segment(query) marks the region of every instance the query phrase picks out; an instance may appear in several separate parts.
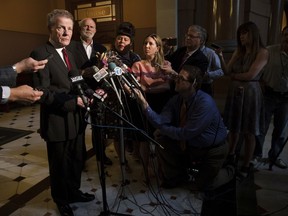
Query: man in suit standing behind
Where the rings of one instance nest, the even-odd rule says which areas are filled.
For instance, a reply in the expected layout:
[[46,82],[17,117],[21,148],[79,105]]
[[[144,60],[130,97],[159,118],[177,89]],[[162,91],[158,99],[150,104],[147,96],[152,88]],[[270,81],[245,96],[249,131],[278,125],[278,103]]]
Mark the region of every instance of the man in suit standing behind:
[[77,67],[81,69],[85,69],[89,67],[96,66],[98,66],[98,56],[103,53],[107,50],[102,44],[96,43],[93,39],[94,36],[97,31],[95,21],[91,18],[84,18],[79,22],[80,32],[80,41],[71,41],[70,46],[69,44],[68,49],[73,53]]
[[203,75],[207,70],[208,65],[208,61],[207,57],[203,54],[200,48],[205,39],[203,34],[202,31],[202,27],[201,27],[197,25],[191,25],[188,29],[186,34],[185,35],[185,46],[178,48],[175,52],[168,56],[166,56],[166,59],[171,62],[172,67],[175,71],[179,73],[181,70],[183,65],[185,64],[192,65],[198,67],[202,71]]
[[79,136],[80,108],[84,107],[83,101],[74,91],[70,77],[80,75],[77,69],[72,53],[64,48],[69,45],[72,36],[73,28],[73,17],[71,13],[65,10],[56,9],[48,14],[48,28],[50,35],[48,42],[32,51],[31,56],[36,59],[43,59],[52,54],[53,58],[50,59],[45,68],[34,75],[34,85],[44,92],[39,102],[41,103],[40,114],[40,135],[46,141],[48,156],[51,192],[52,197],[58,208],[61,215],[70,216],[74,215],[69,203],[92,201],[96,196],[83,192],[79,190],[81,182],[82,162],[82,143]]
[[[100,65],[99,59],[101,54],[107,51],[106,47],[101,44],[94,42],[93,38],[97,30],[96,22],[91,18],[84,18],[79,22],[80,32],[80,41],[71,41],[70,45],[67,48],[71,51],[74,56],[76,64],[79,69],[84,70],[91,67]],[[84,120],[81,128],[82,132],[81,133],[83,144],[83,150],[84,156],[83,154],[84,159],[87,158],[86,150],[85,137],[85,131],[87,124],[85,120]],[[100,85],[93,79],[85,79],[86,83],[92,88],[96,88]],[[98,145],[101,144],[98,140],[94,140],[96,136],[93,135],[92,138],[93,146],[96,152],[99,150]],[[105,165],[112,165],[111,159],[107,157],[104,150],[103,160]],[[82,116],[85,116],[86,110],[82,108]],[[93,134],[95,129],[92,128]],[[97,155],[97,159],[101,156]],[[104,147],[105,150],[105,146]]]

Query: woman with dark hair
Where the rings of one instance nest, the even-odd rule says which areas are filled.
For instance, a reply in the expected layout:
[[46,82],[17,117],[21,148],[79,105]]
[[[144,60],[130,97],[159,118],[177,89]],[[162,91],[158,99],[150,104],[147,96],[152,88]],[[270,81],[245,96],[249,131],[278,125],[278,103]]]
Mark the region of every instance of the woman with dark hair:
[[[115,56],[122,62],[120,63],[125,65],[130,68],[136,62],[141,60],[140,56],[132,51],[135,34],[135,28],[133,24],[129,22],[121,22],[117,28],[116,32],[116,36],[113,42],[111,50],[107,51],[106,56],[108,59],[110,55]],[[106,100],[106,102],[111,109],[118,113],[121,108],[119,106],[118,98],[115,93],[115,91],[110,88],[108,91],[109,96]],[[139,105],[133,100],[128,98],[124,100],[127,103],[124,103],[125,109],[121,111],[123,111],[123,115],[127,118],[134,124],[135,115],[130,111],[130,107],[136,107]],[[117,129],[111,128],[106,130],[107,132],[107,137],[114,139],[114,146],[116,151],[120,158],[120,143],[118,142],[120,139],[119,130]],[[138,133],[134,131],[125,131],[125,147],[127,147],[127,151],[132,152],[133,150],[133,142],[138,139]],[[111,112],[107,110],[105,113],[105,120],[107,124],[115,125],[117,121],[115,121],[115,116],[111,115]],[[132,171],[124,154],[125,160],[125,168],[128,173]]]
[[135,28],[133,24],[129,22],[124,22],[119,25],[116,33],[116,37],[113,45],[112,50],[117,52],[118,56],[124,64],[125,64],[129,67],[130,67],[136,62],[141,60],[140,56],[132,51],[133,44],[135,35]]
[[237,46],[227,66],[225,63],[221,51],[219,54],[225,75],[229,75],[231,77],[231,81],[226,100],[226,103],[224,113],[224,121],[229,131],[229,151],[228,160],[235,159],[235,153],[240,133],[243,134],[245,145],[243,164],[240,171],[247,174],[249,171],[250,162],[253,156],[255,145],[255,136],[259,135],[263,129],[264,123],[263,100],[262,92],[259,82],[262,70],[268,61],[268,52],[262,42],[258,27],[252,22],[248,22],[239,26],[237,32]]

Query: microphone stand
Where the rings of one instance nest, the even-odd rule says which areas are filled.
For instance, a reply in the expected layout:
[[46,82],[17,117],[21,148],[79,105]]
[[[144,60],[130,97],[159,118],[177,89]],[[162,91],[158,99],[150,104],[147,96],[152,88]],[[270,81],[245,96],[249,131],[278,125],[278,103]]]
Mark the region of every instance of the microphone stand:
[[[120,121],[121,126],[123,126],[123,121],[130,126],[130,127],[139,132],[151,142],[157,145],[161,148],[164,149],[161,145],[148,135],[145,131],[141,130],[134,125],[123,117],[123,113],[122,107],[123,109],[123,104],[121,100],[121,94],[122,87],[118,91],[112,77],[111,82],[118,99],[121,107],[120,114],[116,112],[109,107],[105,105],[103,101],[97,103],[97,118],[98,124],[95,125],[94,123],[96,120],[92,117],[92,128],[98,128],[98,132],[96,136],[95,133],[92,133],[93,139],[98,141],[103,142],[104,138],[103,133],[103,127],[100,126],[103,125],[103,121],[105,109],[109,110],[112,114],[116,116]],[[100,214],[101,216],[116,215],[126,215],[120,213],[110,212],[107,201],[106,184],[105,179],[104,156],[104,150],[103,143],[97,146],[99,147],[98,156],[99,157],[97,161],[100,159],[100,181],[102,190],[103,206],[103,210]],[[122,187],[129,183],[129,182],[125,177],[123,166],[125,166],[125,158],[124,142],[123,127],[120,128],[120,161],[122,169],[121,168],[122,176]],[[127,198],[125,194],[119,198]],[[137,204],[136,200],[131,203]],[[97,96],[96,99],[100,99]],[[141,207],[144,211],[147,211]],[[97,152],[97,149],[94,150]]]
[[[103,102],[99,102],[101,103],[97,103],[97,118],[98,124],[94,124],[96,123],[93,117],[91,125],[93,129],[97,128],[99,130],[97,134],[93,133],[92,132],[92,136],[97,136],[92,139],[96,140],[103,141],[103,128],[105,128],[100,126],[103,125],[103,120],[104,116],[103,114],[105,110],[106,109],[119,119],[130,126],[132,128],[138,132],[139,132],[151,142],[157,145],[161,148],[164,149],[159,143],[152,138],[144,131],[138,128],[133,124],[123,117],[122,114],[119,114],[113,110]],[[111,212],[109,209],[107,201],[106,184],[105,170],[104,163],[104,150],[103,143],[102,143],[98,146],[99,149],[98,154],[99,158],[97,158],[97,161],[100,168],[99,175],[100,173],[100,182],[102,190],[103,207],[103,211],[98,215],[102,216],[116,215],[125,216],[132,216],[129,214],[130,215],[115,212]],[[123,186],[128,182],[125,179],[124,172],[122,168],[123,183],[122,186]],[[143,207],[139,206],[141,209],[149,214],[149,212],[145,209]],[[135,202],[131,201],[133,204],[137,205],[137,201],[135,199]],[[123,156],[124,152],[122,152],[121,161],[123,160]],[[122,146],[122,150],[120,151],[124,151],[124,146]],[[126,196],[123,196],[119,198],[126,198]],[[96,157],[97,157],[97,153],[96,152]],[[94,150],[97,151],[97,149]]]
[[139,132],[140,133],[146,138],[153,143],[157,145],[161,148],[164,149],[164,147],[159,143],[152,138],[144,131],[138,128],[133,124],[119,114],[111,109],[111,108],[107,106],[103,103],[104,108],[108,110],[118,118],[120,119],[127,124],[132,128]]
[[103,132],[104,134],[103,127],[100,126],[103,125],[104,113],[105,108],[104,103],[97,103],[97,118],[96,118],[98,122],[94,122],[97,121],[93,118],[91,118],[91,125],[97,133],[92,133],[93,138],[92,138],[95,142],[96,140],[102,143],[96,147],[100,148],[98,149],[97,150],[93,144],[94,151],[96,152],[96,158],[98,165],[99,168],[100,166],[99,174],[99,178],[101,186],[102,191],[103,207],[103,211],[98,215],[102,216],[117,215],[128,216],[127,214],[123,214],[110,211],[108,205],[107,201],[106,184],[106,180],[104,162],[104,142],[103,144],[104,139]]

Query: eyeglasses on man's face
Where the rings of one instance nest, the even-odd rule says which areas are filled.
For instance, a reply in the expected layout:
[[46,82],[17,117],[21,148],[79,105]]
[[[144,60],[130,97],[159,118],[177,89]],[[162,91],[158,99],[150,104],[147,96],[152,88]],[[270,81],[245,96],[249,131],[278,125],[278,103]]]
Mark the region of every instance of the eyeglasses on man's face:
[[192,39],[200,38],[200,36],[198,35],[189,34],[185,34],[185,38]]

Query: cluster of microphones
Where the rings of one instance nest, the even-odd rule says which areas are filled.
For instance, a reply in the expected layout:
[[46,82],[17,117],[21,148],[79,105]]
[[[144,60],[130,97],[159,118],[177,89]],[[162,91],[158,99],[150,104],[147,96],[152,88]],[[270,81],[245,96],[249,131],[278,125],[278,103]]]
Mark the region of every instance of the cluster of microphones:
[[[101,95],[97,94],[97,92],[90,89],[83,90],[82,85],[85,81],[85,78],[92,79],[96,81],[101,87],[105,86],[106,87],[111,88],[117,93],[117,88],[114,82],[115,77],[121,80],[122,84],[126,84],[129,88],[133,89],[136,88],[140,89],[141,87],[140,83],[137,80],[129,67],[122,63],[122,62],[117,56],[114,52],[107,52],[100,57],[102,64],[103,62],[103,66],[100,70],[97,66],[93,66],[85,71],[80,76],[78,70],[70,71],[70,77],[73,85],[76,86],[78,93],[88,111],[89,109],[89,103],[87,98],[95,98],[103,102],[105,98]],[[91,88],[95,88],[94,86],[90,86]]]
[[[91,78],[100,84],[101,83],[106,87],[111,88],[117,93],[117,88],[114,82],[114,78],[119,78],[117,79],[121,81],[122,85],[124,84],[130,88],[132,93],[135,88],[141,90],[141,85],[135,77],[131,69],[120,60],[116,53],[112,51],[107,52],[102,54],[99,58],[103,65],[104,66],[100,69],[96,66],[91,67],[86,72],[85,69],[82,75],[73,76],[73,74],[79,74],[79,71],[70,71],[70,77],[72,81],[73,85],[77,86],[79,96],[80,96],[85,106],[88,111],[89,107],[87,97],[89,98],[94,97],[99,100],[103,102],[105,98],[94,91],[89,90],[87,91],[82,89],[82,85],[85,81],[85,77]],[[170,75],[169,79],[175,79],[175,76],[171,77]],[[117,95],[119,100],[120,100],[119,95]]]

